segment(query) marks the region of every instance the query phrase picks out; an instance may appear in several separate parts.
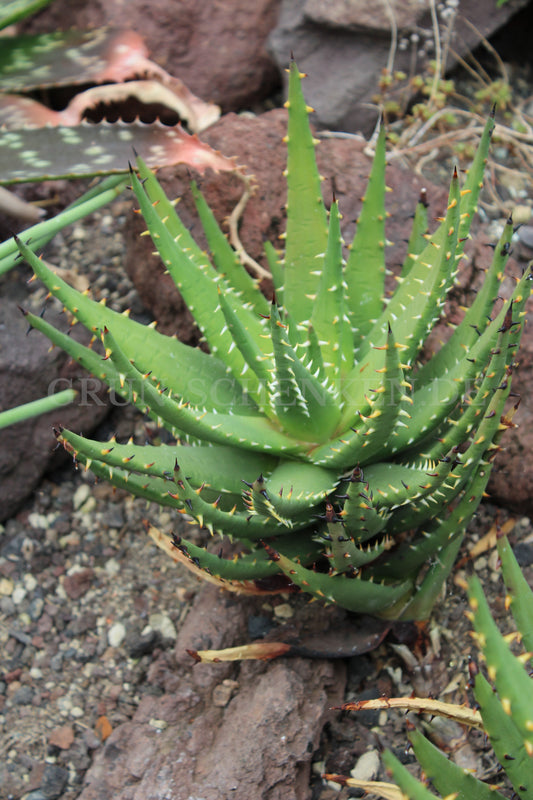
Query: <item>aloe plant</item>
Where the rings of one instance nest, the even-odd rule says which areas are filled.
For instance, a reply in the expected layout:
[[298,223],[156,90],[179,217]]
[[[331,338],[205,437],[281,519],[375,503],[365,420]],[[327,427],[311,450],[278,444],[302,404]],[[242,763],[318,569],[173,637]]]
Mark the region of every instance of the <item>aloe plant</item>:
[[451,568],[468,523],[484,493],[501,432],[513,423],[503,415],[529,291],[529,269],[517,283],[511,299],[503,304],[496,300],[514,226],[508,219],[482,289],[447,343],[424,365],[419,364],[421,347],[443,311],[448,291],[452,288],[478,198],[494,120],[488,120],[474,163],[462,188],[454,172],[445,218],[431,236],[426,235],[427,213],[423,202],[416,209],[408,254],[391,297],[385,293],[385,133],[381,132],[355,237],[345,261],[337,200],[325,207],[299,71],[292,63],[288,101],[287,224],[284,254],[265,247],[276,294],[270,303],[239,262],[195,184],[192,189],[211,252],[212,263],[195,241],[141,158],[130,180],[148,229],[166,267],[193,314],[211,352],[194,349],[96,303],[72,289],[19,241],[20,250],[49,291],[103,343],[104,355],[78,344],[36,315],[27,313],[28,322],[172,434],[178,443],[159,447],[92,441],[67,430],[58,430],[58,438],[80,463],[136,495],[174,509],[205,528],[240,542],[239,555],[226,559],[182,538],[151,534],[174,557],[230,589],[245,591],[288,587],[351,610],[402,618],[426,618]]
[[[518,636],[527,651],[520,655],[514,655],[506,638],[500,633],[491,613],[478,579],[474,577],[470,580],[468,593],[475,638],[486,666],[487,677],[475,666],[473,691],[479,712],[450,704],[441,704],[443,709],[436,708],[433,701],[418,700],[418,710],[433,714],[446,712],[446,716],[483,729],[488,737],[496,755],[515,792],[515,797],[527,800],[533,799],[533,681],[525,666],[530,659],[533,646],[533,594],[519,567],[506,536],[497,541],[503,576],[507,588],[506,607],[511,609],[518,632]],[[408,734],[413,749],[426,777],[443,797],[454,797],[460,800],[503,800],[505,796],[493,785],[489,785],[458,766],[416,730]],[[378,784],[347,779],[345,783],[386,798],[393,797],[426,800],[436,797],[426,786],[412,776],[391,753],[386,753],[383,759],[402,792],[395,795],[395,787],[390,784]],[[408,701],[404,707],[411,707]]]

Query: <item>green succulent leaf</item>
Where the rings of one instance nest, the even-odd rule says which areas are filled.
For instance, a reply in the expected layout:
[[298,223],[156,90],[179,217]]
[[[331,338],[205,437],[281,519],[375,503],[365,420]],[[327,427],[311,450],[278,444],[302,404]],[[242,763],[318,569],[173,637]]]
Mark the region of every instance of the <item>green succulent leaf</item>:
[[[269,312],[269,303],[258,287],[259,281],[253,278],[244,270],[235,252],[229,243],[227,238],[220,228],[213,214],[194,181],[191,186],[196,206],[211,252],[217,271],[222,275],[241,301],[251,307],[256,314],[266,316]],[[164,193],[162,200],[166,200]]]
[[523,739],[512,717],[505,712],[499,699],[493,688],[480,672],[475,677],[474,694],[482,715],[484,728],[488,735],[495,754],[499,761],[504,767],[506,773],[519,797],[523,800],[530,800],[533,796],[533,781],[531,777],[531,756],[524,746]]
[[386,751],[383,755],[383,760],[385,765],[400,788],[404,796],[410,800],[434,800],[435,795],[411,774],[390,751]]
[[409,736],[414,752],[426,776],[433,784],[443,797],[456,794],[456,800],[503,800],[504,796],[493,788],[477,779],[471,774],[457,765],[432,744],[419,732],[413,731]]
[[385,248],[386,244],[385,229],[385,193],[386,189],[385,178],[386,132],[383,125],[378,136],[373,164],[363,205],[350,251],[345,274],[348,314],[352,330],[354,349],[358,350],[373,325],[382,314],[385,280]]
[[300,82],[301,76],[294,61],[290,65],[289,86],[289,96],[286,106],[289,110],[289,118],[287,138],[287,181],[288,185],[287,204],[287,223],[285,243],[283,296],[284,306],[297,322],[303,323],[310,321],[320,282],[320,261],[327,249],[328,233],[327,217],[322,195],[320,177],[315,158],[315,143],[308,122],[309,109],[305,102]]
[[309,569],[286,557],[280,552],[270,548],[268,552],[289,580],[314,598],[323,602],[337,604],[352,612],[375,614],[383,614],[388,609],[404,600],[412,590],[412,584],[408,581],[389,585],[362,580],[352,575],[348,576],[343,574],[332,575],[318,572]]
[[426,244],[428,232],[428,215],[427,211],[428,203],[425,189],[423,189],[416,207],[413,224],[407,248],[407,254],[402,267],[401,278],[405,279],[409,273],[417,258],[424,249]]
[[12,25],[27,17],[50,4],[51,0],[5,0],[0,8],[0,30]]
[[469,585],[469,598],[474,628],[485,659],[489,677],[494,683],[504,710],[511,717],[522,739],[523,747],[530,757],[533,757],[533,697],[531,693],[531,679],[526,669],[512,653],[492,617],[479,581],[473,577]]
[[[67,309],[97,337],[105,327],[111,330],[127,358],[135,361],[139,370],[144,374],[148,373],[163,386],[171,389],[174,394],[188,397],[189,402],[203,409],[229,412],[238,407],[240,415],[253,414],[256,406],[242,391],[239,385],[228,377],[225,365],[197,349],[187,347],[177,340],[158,333],[154,328],[145,326],[130,319],[128,315],[115,312],[72,288],[61,278],[50,270],[28,247],[18,240],[20,251],[49,290]],[[64,334],[54,332],[46,322],[32,315],[28,315],[28,321],[33,327],[43,330],[50,338],[58,336],[54,342],[79,360],[80,354],[85,353],[85,366],[104,380],[109,367],[103,367],[96,353],[73,342],[70,346]],[[114,378],[118,373],[110,371]]]
[[511,611],[521,636],[523,647],[529,652],[533,652],[533,593],[520,568],[507,538],[503,537],[498,540],[497,546],[502,568],[502,572],[508,595],[508,600]]
[[318,339],[322,360],[323,368],[330,381],[334,381],[353,366],[353,351],[352,338],[345,314],[342,243],[338,205],[336,201],[331,205],[329,224],[328,243],[321,271],[321,277],[318,292],[311,316],[311,325]]

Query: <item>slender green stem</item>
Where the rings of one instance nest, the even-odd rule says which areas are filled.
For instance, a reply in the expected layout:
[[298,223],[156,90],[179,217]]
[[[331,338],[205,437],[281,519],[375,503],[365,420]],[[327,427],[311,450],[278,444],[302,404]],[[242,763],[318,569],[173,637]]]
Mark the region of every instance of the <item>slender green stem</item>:
[[9,409],[0,413],[0,430],[11,425],[57,409],[74,401],[77,395],[76,391],[72,389],[67,389],[56,394]]
[[[127,180],[124,175],[115,175],[106,179],[86,193],[54,218],[40,222],[24,231],[24,240],[33,251],[44,246],[54,235],[65,227],[90,214],[115,199],[126,186]],[[0,275],[4,274],[14,266],[19,255],[19,251],[14,238],[10,238],[0,245]]]

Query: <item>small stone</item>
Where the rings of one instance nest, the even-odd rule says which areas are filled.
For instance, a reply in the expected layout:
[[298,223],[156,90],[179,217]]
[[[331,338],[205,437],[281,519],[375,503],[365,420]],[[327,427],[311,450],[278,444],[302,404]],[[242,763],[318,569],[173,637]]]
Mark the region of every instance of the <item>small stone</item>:
[[29,537],[25,537],[22,543],[21,552],[26,561],[30,561],[35,551],[35,540]]
[[85,713],[83,709],[79,706],[73,706],[70,711],[71,716],[75,718],[75,719],[79,719],[85,716]]
[[43,598],[39,597],[35,597],[30,603],[29,612],[30,619],[35,622],[39,620],[43,612],[44,606],[44,602]]
[[63,536],[59,539],[59,545],[61,549],[71,548],[75,549],[79,548],[80,544],[80,538],[77,532],[73,531]]
[[0,597],[0,611],[3,616],[6,617],[12,616],[15,612],[15,606],[11,597]]
[[86,484],[81,484],[77,489],[74,494],[73,499],[73,506],[75,510],[81,509],[80,508],[88,498],[91,492],[90,487]]
[[67,784],[68,778],[68,771],[60,766],[53,764],[46,764],[40,789],[46,800],[56,800],[61,797]]
[[30,573],[26,573],[23,577],[24,586],[28,592],[33,592],[37,586],[37,580],[34,575]]
[[8,578],[2,577],[0,580],[0,595],[10,597],[14,589],[14,585],[12,581]]
[[95,510],[96,506],[96,499],[92,496],[87,498],[79,510],[84,513],[82,518],[85,524],[89,528],[90,526],[90,514]]
[[26,589],[21,585],[17,585],[14,589],[12,593],[12,600],[15,605],[19,605],[25,598],[27,594]]
[[72,621],[68,626],[68,633],[77,636],[96,629],[97,621],[97,616],[94,612],[89,610],[84,612],[74,619]]
[[70,715],[73,704],[71,699],[68,695],[66,696],[61,696],[57,698],[57,706],[59,710],[61,715],[65,717]]
[[239,686],[239,682],[228,679],[225,679],[222,683],[215,686],[212,697],[213,705],[217,707],[225,707],[235,693]]
[[85,728],[82,734],[83,740],[88,751],[89,750],[96,750],[102,744],[102,740],[98,738],[95,732],[89,728]]
[[35,513],[31,513],[28,517],[28,522],[31,527],[38,530],[46,530],[49,526],[48,520],[46,516],[41,514]]
[[111,558],[106,561],[105,566],[105,571],[112,577],[116,576],[120,572],[121,568],[119,563],[115,558]]
[[88,750],[93,750],[99,748],[101,744],[101,740],[92,729],[84,729],[82,735],[84,743]]
[[120,529],[124,524],[124,517],[123,512],[120,506],[116,505],[110,508],[106,515],[105,523],[109,528],[113,528]]
[[73,743],[75,737],[73,728],[69,725],[64,725],[51,731],[48,737],[48,744],[63,750],[69,749]]
[[278,605],[274,608],[274,614],[277,618],[282,619],[289,619],[293,617],[294,611],[291,605],[287,603],[282,604]]
[[375,779],[379,771],[380,765],[380,758],[377,750],[369,750],[361,755],[357,761],[355,766],[350,773],[351,777],[358,780],[365,780],[369,781]]
[[156,613],[149,616],[149,625],[151,629],[159,632],[162,636],[164,638],[175,640],[177,637],[177,632],[173,623],[169,616],[162,613]]
[[50,666],[52,670],[59,673],[62,669],[63,657],[63,653],[59,652],[51,657],[50,662]]
[[[32,621],[30,615],[26,612],[21,612],[18,616],[18,624],[23,627],[26,628],[30,626]],[[27,643],[30,643],[31,637],[27,636]]]
[[149,725],[153,728],[159,731],[165,730],[168,726],[168,723],[164,720],[153,718],[149,720]]
[[143,635],[139,635],[138,632],[134,631],[127,637],[126,645],[129,657],[135,659],[141,658],[144,655],[151,654],[159,643],[160,644],[162,638],[160,632],[150,629]]
[[[27,634],[22,631],[15,629],[10,629],[9,634],[11,637],[25,646],[31,645],[31,636]],[[22,617],[25,615],[19,615]]]
[[107,636],[108,642],[110,646],[115,648],[120,646],[124,640],[126,636],[126,629],[123,623],[119,622],[115,622],[111,627],[108,632]]
[[75,225],[71,233],[71,238],[76,241],[81,241],[87,238],[88,233],[82,225]]
[[533,249],[533,226],[529,225],[524,225],[518,230],[518,235],[520,242],[528,247]]
[[30,705],[32,701],[34,694],[34,690],[31,686],[23,685],[13,694],[12,698],[12,702],[16,705]]
[[63,581],[63,587],[68,597],[73,600],[77,600],[86,594],[89,589],[93,584],[95,575],[91,568],[81,568],[77,567],[70,571]]

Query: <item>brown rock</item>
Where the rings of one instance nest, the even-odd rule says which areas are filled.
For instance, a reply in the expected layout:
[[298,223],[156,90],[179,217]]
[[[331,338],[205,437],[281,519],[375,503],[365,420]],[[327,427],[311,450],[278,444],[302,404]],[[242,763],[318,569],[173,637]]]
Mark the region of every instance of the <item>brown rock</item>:
[[68,750],[74,742],[74,729],[69,725],[64,725],[60,727],[53,729],[48,736],[48,744],[59,748],[63,750]]
[[[364,30],[390,34],[391,24],[391,17],[386,4],[376,4],[370,5],[364,0],[347,3],[343,0],[306,0],[304,12],[307,18],[315,23],[335,27]],[[426,10],[425,5],[416,0],[390,0],[390,8],[394,16],[396,24],[400,30],[414,29],[424,15]]]
[[[384,3],[371,4],[363,0],[283,0],[277,26],[269,38],[269,44],[282,71],[288,64],[291,52],[295,55],[299,68],[310,75],[306,89],[306,99],[316,110],[315,120],[318,127],[370,134],[376,122],[378,111],[372,100],[379,89],[379,79],[388,62],[391,42],[391,27]],[[460,11],[455,20],[451,37],[451,50],[463,56],[500,28],[520,9],[527,5],[527,0],[508,3],[497,9],[493,0],[461,0]],[[422,74],[427,67],[428,59],[434,57],[433,50],[425,50],[424,41],[433,42],[433,30],[428,3],[394,1],[390,4],[394,10],[400,39],[405,36],[408,41],[407,49],[396,49],[393,68],[409,74],[414,60],[414,74]],[[448,53],[447,68],[454,67],[453,57]],[[414,32],[418,37],[415,44],[411,44],[408,37]],[[440,25],[444,31],[448,23],[441,18]]]
[[85,568],[64,577],[63,586],[67,595],[72,599],[76,600],[85,595],[93,583],[94,581],[94,571],[90,568]]
[[26,23],[25,30],[35,32],[48,32],[73,27],[82,28],[96,28],[102,26],[132,29],[143,36],[154,60],[171,74],[181,79],[191,91],[203,99],[217,103],[224,111],[241,109],[270,96],[280,82],[279,72],[265,45],[268,35],[276,24],[280,0],[227,0],[223,2],[203,3],[196,0],[182,0],[171,2],[167,0],[128,0],[127,5],[121,0],[94,0],[90,3],[67,0],[55,0],[54,3]]
[[[322,727],[329,714],[329,707],[339,702],[344,690],[344,664],[319,660],[288,659],[269,663],[217,664],[194,664],[185,650],[208,646],[218,648],[241,643],[246,635],[246,621],[253,605],[250,601],[223,594],[214,587],[204,586],[198,594],[177,640],[174,673],[178,678],[170,695],[144,697],[132,721],[115,728],[87,774],[80,800],[95,800],[111,795],[117,800],[141,800],[172,795],[173,800],[188,800],[192,796],[213,800],[231,796],[253,800],[308,800],[311,758],[317,747]],[[212,691],[229,672],[238,683],[238,691],[223,709],[212,703]],[[157,732],[149,722],[155,718],[168,724]],[[160,668],[161,679],[170,666],[163,653]]]

